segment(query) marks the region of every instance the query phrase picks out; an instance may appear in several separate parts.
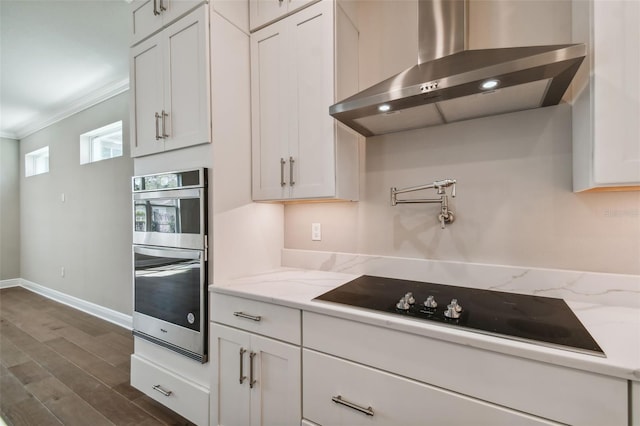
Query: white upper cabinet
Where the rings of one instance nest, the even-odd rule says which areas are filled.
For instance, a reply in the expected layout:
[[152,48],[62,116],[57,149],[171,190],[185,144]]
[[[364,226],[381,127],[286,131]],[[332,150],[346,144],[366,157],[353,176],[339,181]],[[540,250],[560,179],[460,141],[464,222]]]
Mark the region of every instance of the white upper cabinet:
[[599,190],[640,190],[640,2],[615,0],[573,1],[573,31],[574,41],[588,43],[589,52],[575,80],[576,94],[573,110],[574,191]]
[[131,107],[131,144],[132,156],[139,156],[210,142],[210,114],[208,36],[208,18],[207,9],[205,4],[157,34],[131,48],[130,57]]
[[[336,100],[336,89],[345,97],[357,91],[357,46],[358,32],[339,5],[330,0],[324,0],[259,30],[251,35],[252,144],[253,200],[345,199],[356,200],[358,196],[358,137],[336,123],[327,110]],[[339,83],[336,79],[343,75],[345,79]]]
[[199,4],[203,2],[202,0],[134,0],[131,5],[132,17],[132,22],[131,45],[136,44],[174,21],[194,8]]
[[276,20],[309,4],[318,0],[249,0],[250,6],[250,26],[251,30],[254,30]]

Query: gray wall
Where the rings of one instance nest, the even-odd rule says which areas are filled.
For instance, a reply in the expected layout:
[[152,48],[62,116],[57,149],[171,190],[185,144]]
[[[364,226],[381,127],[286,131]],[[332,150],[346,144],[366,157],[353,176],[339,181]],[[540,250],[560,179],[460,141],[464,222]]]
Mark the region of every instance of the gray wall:
[[19,228],[20,224],[19,171],[19,141],[11,139],[0,138],[0,281],[18,278],[20,277],[20,241]]
[[[22,161],[20,166],[21,204],[21,272],[22,278],[78,298],[130,315],[132,310],[131,228],[132,224],[130,179],[133,174],[133,161],[130,157],[129,130],[128,93],[123,93],[20,140],[20,159],[28,152],[49,145],[50,173],[25,178]],[[81,165],[79,155],[79,136],[83,133],[123,119],[124,152],[122,157]],[[64,266],[64,278],[60,272]]]
[[[370,138],[362,146],[360,203],[300,204],[285,206],[285,248],[292,248],[458,261],[620,273],[640,274],[640,192],[576,194],[572,192],[572,129],[570,104]],[[471,1],[470,48],[569,42],[571,33],[571,5],[569,1],[548,2],[522,1]],[[360,73],[362,88],[415,64],[416,56],[415,2],[363,2],[360,6]],[[457,221],[442,231],[437,223],[438,205],[389,206],[389,188],[419,185],[443,178],[458,179],[458,197],[451,202]],[[323,242],[310,241],[311,222],[321,222]],[[542,30],[535,28],[541,21],[546,27]]]

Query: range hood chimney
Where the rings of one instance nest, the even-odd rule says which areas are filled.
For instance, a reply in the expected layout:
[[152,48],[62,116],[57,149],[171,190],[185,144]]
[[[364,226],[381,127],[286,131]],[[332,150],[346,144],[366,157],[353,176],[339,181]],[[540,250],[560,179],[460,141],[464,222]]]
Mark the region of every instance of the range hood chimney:
[[554,45],[474,50],[465,50],[467,0],[418,0],[418,21],[419,41],[418,64],[330,107],[330,115],[364,136],[377,135],[558,104],[586,55],[586,46],[582,44]]

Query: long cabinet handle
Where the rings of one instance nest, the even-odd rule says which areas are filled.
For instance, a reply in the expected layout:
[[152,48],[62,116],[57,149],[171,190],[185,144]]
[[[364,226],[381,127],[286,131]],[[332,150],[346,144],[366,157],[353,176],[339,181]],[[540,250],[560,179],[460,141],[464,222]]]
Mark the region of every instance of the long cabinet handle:
[[164,4],[164,0],[160,0],[159,4],[160,6],[160,11],[165,11],[167,10]]
[[170,136],[166,133],[166,126],[165,119],[170,115],[163,110],[162,111],[162,138],[166,138]]
[[239,382],[241,384],[243,384],[243,382],[246,378],[246,376],[244,376],[243,369],[243,356],[245,352],[246,354],[246,349],[242,348],[240,348],[239,355],[239,363],[240,369]]
[[374,416],[374,412],[372,407],[370,406],[366,408],[362,407],[358,405],[348,401],[342,398],[340,394],[331,398],[334,403],[340,404],[353,409],[369,416]]
[[156,111],[155,113],[155,137],[156,141],[160,139],[161,139],[161,137],[159,133],[160,132],[159,127],[159,119],[162,117]]
[[173,392],[172,391],[163,389],[161,385],[157,384],[159,385],[154,385],[152,388],[165,396],[171,396]]
[[294,169],[294,162],[295,162],[294,158],[290,156],[289,159],[289,165],[290,177],[289,175],[290,182],[290,186],[294,186],[295,184],[293,169]]
[[254,378],[254,358],[257,354],[255,352],[251,351],[249,355],[250,359],[250,373],[249,384],[250,388],[253,388],[256,381]]
[[284,176],[284,165],[286,164],[286,160],[283,158],[281,158],[280,161],[281,180],[281,183],[280,181],[281,187],[284,187],[286,184]]
[[157,9],[157,0],[153,0],[153,13],[155,16],[160,15],[160,13]]
[[233,315],[237,317],[248,319],[258,322],[262,320],[261,316],[256,316],[244,313],[245,312],[237,311],[239,312],[234,312]]

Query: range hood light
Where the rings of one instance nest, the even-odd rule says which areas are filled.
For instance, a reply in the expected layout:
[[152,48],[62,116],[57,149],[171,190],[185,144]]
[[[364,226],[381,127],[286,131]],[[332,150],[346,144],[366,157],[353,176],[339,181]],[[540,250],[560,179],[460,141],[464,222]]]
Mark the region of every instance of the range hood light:
[[484,81],[480,86],[482,90],[490,90],[494,89],[498,87],[500,83],[500,81],[496,79],[491,79]]
[[388,112],[391,108],[389,104],[383,104],[377,107],[380,112]]

